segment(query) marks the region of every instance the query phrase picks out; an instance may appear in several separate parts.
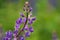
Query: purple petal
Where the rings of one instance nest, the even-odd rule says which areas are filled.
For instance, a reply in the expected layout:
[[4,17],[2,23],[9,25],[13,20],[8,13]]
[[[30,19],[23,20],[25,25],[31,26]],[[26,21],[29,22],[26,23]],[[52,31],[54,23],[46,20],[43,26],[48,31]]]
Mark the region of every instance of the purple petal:
[[12,33],[13,32],[9,31],[7,32],[6,33],[6,37],[11,38],[12,37]]
[[21,24],[22,22],[22,18],[19,18],[16,22],[16,24]]
[[28,18],[28,22],[29,21],[32,19]]
[[27,22],[29,23],[27,24],[32,24],[34,22],[31,20]]
[[8,38],[6,37],[1,40],[8,40]]
[[21,15],[19,16],[24,17],[24,14],[22,13],[19,14]]
[[20,36],[20,40],[25,40],[23,36]]
[[32,32],[34,31],[32,27],[33,26],[30,26],[29,31]]
[[32,8],[30,6],[30,11],[32,11]]
[[26,37],[30,37],[30,32],[26,32],[25,35]]
[[34,17],[33,16],[32,21],[35,21],[36,19],[36,17]]
[[17,40],[17,38],[14,38],[14,40]]
[[17,35],[18,31],[19,30],[15,30],[13,33]]
[[26,25],[24,29],[27,30],[28,30],[28,25]]
[[15,30],[18,30],[20,27],[20,25],[18,24],[15,25]]
[[26,18],[23,18],[23,23],[27,22],[26,21]]

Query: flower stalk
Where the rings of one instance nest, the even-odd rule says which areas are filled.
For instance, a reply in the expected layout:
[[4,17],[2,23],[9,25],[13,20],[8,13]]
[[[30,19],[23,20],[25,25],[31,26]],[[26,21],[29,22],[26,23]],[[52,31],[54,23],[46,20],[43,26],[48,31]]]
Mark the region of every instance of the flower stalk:
[[[32,9],[29,4],[29,2],[25,2],[23,10],[24,12],[25,10],[26,14],[25,16],[23,13],[20,14],[21,18],[19,18],[16,20],[16,24],[14,28],[16,29],[12,32],[13,31],[10,31],[6,32],[6,36],[2,39],[5,40],[26,40],[26,38],[30,36],[31,32],[33,32],[32,24],[36,19],[34,16],[33,18],[31,13]],[[22,30],[20,26],[22,23],[23,25]]]
[[16,37],[20,37],[19,36],[22,31],[24,31],[25,26],[26,26],[28,19],[28,13],[26,14],[27,18],[26,16],[26,21],[24,25],[24,26],[20,32],[20,29]]

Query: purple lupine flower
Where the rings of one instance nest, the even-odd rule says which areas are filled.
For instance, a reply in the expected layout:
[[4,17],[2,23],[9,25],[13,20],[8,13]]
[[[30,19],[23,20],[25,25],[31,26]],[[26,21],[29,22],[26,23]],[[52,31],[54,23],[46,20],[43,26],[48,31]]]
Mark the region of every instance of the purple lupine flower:
[[32,10],[31,6],[29,12],[33,11]]
[[32,24],[34,20],[35,22],[36,18],[37,17],[32,17],[31,18],[32,14],[29,14],[28,17],[28,24]]
[[36,18],[34,17],[28,19],[28,24],[32,24],[34,20],[35,22]]
[[19,18],[16,22],[17,24],[21,24],[22,22],[22,18]]
[[28,25],[26,25],[24,29],[27,30],[28,30]]
[[31,25],[29,28],[30,33],[31,32],[33,32],[34,31]]
[[26,22],[26,18],[24,17],[22,21],[24,24]]
[[18,30],[20,27],[19,23],[18,25],[17,23],[14,28],[16,29],[14,30]]
[[28,31],[29,32],[25,32],[25,36],[28,37],[30,37],[30,32]]
[[13,35],[14,36],[16,36],[18,32],[18,30],[14,30]]
[[15,36],[13,40],[17,40],[17,38]]
[[6,37],[11,38],[12,37],[12,33],[13,32],[9,31],[7,32],[6,33]]
[[30,20],[35,21],[36,19],[36,17],[34,17]]
[[34,22],[31,20],[27,22],[29,23],[27,24],[32,24]]
[[[31,12],[32,11],[32,8],[30,7],[29,2],[25,2],[23,10],[26,12],[26,15],[25,15],[22,13],[20,14],[21,18],[18,18],[18,20],[16,20],[15,27],[14,28],[15,28],[13,32],[10,31],[6,32],[6,35],[5,38],[3,40],[12,40],[13,38],[14,40],[25,40],[26,39],[26,37],[29,37],[30,35],[30,33],[34,31],[31,25],[37,19],[35,17],[32,17],[32,13]],[[20,27],[21,24],[24,24],[22,28]],[[29,24],[31,24],[29,25]],[[29,27],[30,26],[30,27]]]
[[23,36],[20,36],[20,40],[25,40]]
[[5,37],[1,40],[8,40],[8,37]]

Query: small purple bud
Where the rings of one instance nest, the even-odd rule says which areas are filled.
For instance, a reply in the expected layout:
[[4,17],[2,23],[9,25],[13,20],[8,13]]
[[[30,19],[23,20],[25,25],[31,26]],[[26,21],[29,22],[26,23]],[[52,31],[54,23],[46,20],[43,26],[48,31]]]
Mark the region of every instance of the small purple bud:
[[21,24],[22,22],[22,18],[19,18],[16,22],[16,24]]
[[23,36],[20,36],[20,40],[25,40]]
[[8,37],[6,37],[1,40],[8,40]]
[[28,18],[28,21],[30,21],[30,18]]
[[29,12],[33,11],[32,10],[32,9],[31,7]]
[[34,22],[31,20],[27,22],[29,23],[27,24],[32,24]]
[[17,40],[16,36],[15,38],[14,36],[14,40]]
[[18,32],[18,30],[16,30],[12,33],[14,33],[13,36],[16,36]]
[[20,25],[18,24],[15,25],[15,30],[18,30],[20,27]]
[[24,17],[22,22],[25,23],[26,22],[26,18]]
[[29,28],[30,33],[31,32],[33,32],[33,29],[31,25]]
[[22,13],[19,14],[21,15],[19,16],[24,17],[24,14]]
[[28,30],[28,25],[26,25],[24,29],[27,30]]
[[33,16],[32,21],[35,21],[36,19],[36,17],[34,17]]
[[30,37],[30,32],[26,32],[25,35],[26,37]]

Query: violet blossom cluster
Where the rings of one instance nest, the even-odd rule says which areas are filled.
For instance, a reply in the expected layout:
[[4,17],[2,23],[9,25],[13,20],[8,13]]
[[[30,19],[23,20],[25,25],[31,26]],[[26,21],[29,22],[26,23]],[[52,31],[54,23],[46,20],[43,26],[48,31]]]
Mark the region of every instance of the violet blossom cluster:
[[[23,10],[25,13],[20,13],[20,15],[21,17],[20,17],[17,19],[14,27],[15,28],[13,32],[10,30],[8,32],[7,31],[5,37],[3,38],[3,40],[26,40],[27,37],[30,37],[30,35],[34,30],[33,30],[32,24],[36,20],[36,17],[32,17],[32,9],[30,5],[29,2],[25,2],[24,7],[23,7]],[[23,27],[21,27],[21,24]],[[23,24],[23,25],[22,24]]]

